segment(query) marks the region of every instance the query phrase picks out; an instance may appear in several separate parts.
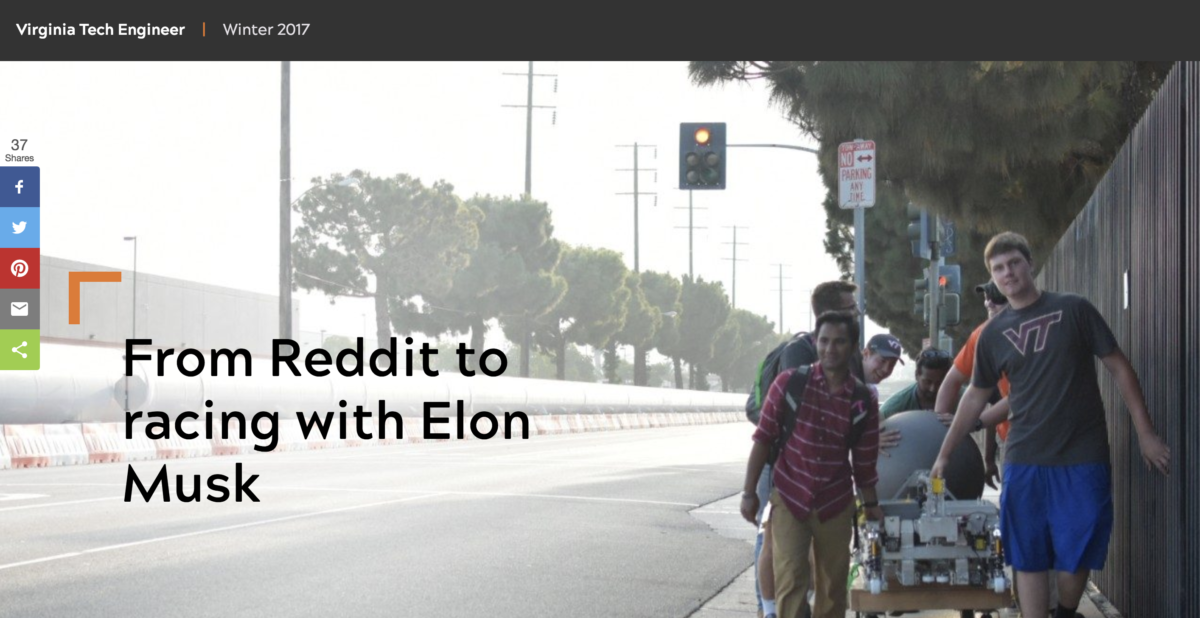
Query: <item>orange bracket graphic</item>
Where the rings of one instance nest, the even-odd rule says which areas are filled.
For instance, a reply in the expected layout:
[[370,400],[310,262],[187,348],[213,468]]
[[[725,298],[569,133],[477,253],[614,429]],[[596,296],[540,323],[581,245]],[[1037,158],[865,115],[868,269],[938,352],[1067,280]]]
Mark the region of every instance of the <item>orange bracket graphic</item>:
[[84,282],[122,282],[122,272],[97,272],[69,271],[69,297],[68,318],[69,324],[76,325],[80,323],[80,284]]

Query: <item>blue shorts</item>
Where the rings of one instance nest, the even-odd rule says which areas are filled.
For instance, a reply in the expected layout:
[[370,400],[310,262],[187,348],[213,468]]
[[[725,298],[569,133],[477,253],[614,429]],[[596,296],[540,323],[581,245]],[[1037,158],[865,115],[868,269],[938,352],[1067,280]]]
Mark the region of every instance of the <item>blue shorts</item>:
[[1006,562],[1018,571],[1035,572],[1052,570],[1074,573],[1082,568],[1097,570],[1103,569],[1113,525],[1113,510],[1110,466],[1106,463],[1057,466],[1010,464],[1005,465],[1001,498],[1001,530]]

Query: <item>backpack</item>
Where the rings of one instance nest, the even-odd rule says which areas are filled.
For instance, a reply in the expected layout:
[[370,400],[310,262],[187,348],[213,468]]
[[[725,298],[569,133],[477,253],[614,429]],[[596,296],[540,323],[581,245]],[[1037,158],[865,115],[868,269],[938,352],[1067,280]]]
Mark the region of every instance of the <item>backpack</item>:
[[808,333],[802,332],[781,343],[766,356],[759,364],[754,383],[745,405],[746,418],[752,423],[757,425],[761,414],[761,409],[771,385],[779,374],[784,370],[790,368],[784,366],[785,352],[790,345],[795,345],[803,346],[807,349],[799,351],[800,357],[798,365],[807,365],[817,361],[815,346],[812,335]]
[[[773,466],[782,450],[794,432],[798,409],[801,404],[812,366],[806,365],[798,368],[788,380],[783,406],[779,420],[780,430],[770,447],[767,463]],[[847,447],[852,448],[857,446],[866,428],[866,418],[871,399],[871,391],[865,384],[854,376],[850,376],[854,381],[854,389],[851,398],[851,409],[854,415],[851,421],[851,429],[847,439]]]

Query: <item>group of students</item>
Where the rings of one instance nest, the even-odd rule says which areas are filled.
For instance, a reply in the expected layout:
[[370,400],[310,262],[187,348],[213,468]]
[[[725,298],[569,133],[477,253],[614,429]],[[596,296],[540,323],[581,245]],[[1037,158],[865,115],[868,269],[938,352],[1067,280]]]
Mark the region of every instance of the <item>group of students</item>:
[[[1027,241],[1017,233],[1007,232],[992,237],[983,254],[992,280],[978,287],[990,315],[952,361],[946,352],[928,348],[918,356],[917,383],[889,400],[882,408],[888,414],[909,409],[931,409],[949,428],[930,474],[942,478],[951,454],[968,432],[995,427],[1005,444],[1000,514],[1005,561],[1014,568],[1021,612],[1026,617],[1048,616],[1048,571],[1055,570],[1059,599],[1053,618],[1074,618],[1090,571],[1103,568],[1113,521],[1107,426],[1092,357],[1098,357],[1118,386],[1130,414],[1145,464],[1167,475],[1171,453],[1152,425],[1136,374],[1100,313],[1083,296],[1039,290],[1033,278],[1034,265]],[[811,614],[819,618],[842,618],[846,611],[851,538],[858,502],[871,521],[884,517],[875,490],[877,457],[902,439],[898,431],[880,431],[881,412],[876,391],[861,397],[865,385],[876,384],[890,375],[902,353],[897,339],[877,334],[861,352],[853,284],[829,281],[813,290],[812,303],[817,319],[814,332],[795,337],[783,351],[781,370],[768,388],[753,437],[740,508],[743,517],[761,528],[756,548],[757,577],[763,616],[794,618],[808,615],[810,581],[815,591]],[[988,485],[999,479],[993,437],[989,434],[986,459]]]

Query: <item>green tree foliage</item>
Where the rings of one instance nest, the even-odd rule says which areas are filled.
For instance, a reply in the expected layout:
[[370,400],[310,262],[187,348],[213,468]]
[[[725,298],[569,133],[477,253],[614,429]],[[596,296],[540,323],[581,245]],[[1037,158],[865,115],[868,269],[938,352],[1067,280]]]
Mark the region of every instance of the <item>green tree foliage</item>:
[[356,348],[356,342],[348,337],[340,335],[327,335],[320,346],[334,355],[343,350]]
[[[598,376],[592,358],[585,354],[576,345],[566,345],[565,350],[564,375],[563,380],[592,383],[598,382]],[[557,359],[536,349],[531,352],[530,359],[530,377],[540,379],[560,379],[557,375]],[[514,358],[519,355],[519,349],[514,345],[510,350],[509,359]]]
[[684,276],[681,296],[682,310],[680,314],[680,342],[679,347],[680,357],[691,365],[691,387],[706,391],[708,387],[706,378],[710,364],[714,357],[714,345],[718,334],[728,318],[731,310],[730,303],[720,282],[706,282],[699,276],[694,283],[689,277]]
[[920,276],[899,224],[909,201],[956,222],[961,240],[956,258],[964,268],[964,326],[953,334],[960,340],[984,317],[980,301],[969,288],[988,278],[980,256],[987,237],[1009,228],[1029,238],[1036,258],[1047,255],[1085,203],[1172,65],[1167,62],[915,62],[720,61],[691,63],[690,74],[697,84],[766,79],[774,103],[781,106],[802,131],[820,140],[820,168],[829,193],[824,205],[829,216],[826,248],[846,274],[852,270],[852,211],[837,208],[837,145],[858,138],[876,140],[878,151],[877,205],[867,215],[867,312],[873,320],[899,334],[907,349],[919,348],[920,318],[912,312],[912,279]]
[[[625,284],[630,293],[626,305],[626,316],[622,327],[614,336],[610,344],[634,346],[635,358],[633,384],[641,386],[646,384],[645,365],[645,349],[653,344],[657,332],[663,322],[662,311],[656,306],[649,302],[643,289],[639,273],[629,272],[626,277]],[[638,362],[639,355],[642,360]]]
[[[682,305],[680,301],[682,290],[682,282],[668,273],[664,274],[651,271],[640,272],[641,287],[649,304],[657,309],[662,317],[661,323],[649,345],[663,355],[671,358],[674,366],[676,388],[683,388],[679,346],[680,338],[679,328]],[[647,383],[654,384],[654,380],[650,379]],[[670,312],[675,314],[667,316]]]
[[744,309],[734,309],[718,334],[714,345],[715,355],[708,368],[719,376],[724,391],[749,391],[760,361],[781,341],[781,337],[775,333],[774,324],[762,316],[754,314]]
[[552,238],[551,211],[544,202],[478,195],[467,204],[480,210],[483,218],[479,224],[479,244],[471,254],[470,264],[456,273],[452,289],[443,295],[425,295],[421,313],[409,316],[409,320],[428,335],[471,333],[469,348],[479,353],[483,350],[488,320],[503,317],[516,321],[525,319],[526,315],[540,318],[566,294],[567,282],[554,272],[561,250],[558,241]]
[[[625,283],[627,270],[620,255],[612,250],[583,247],[569,247],[565,243],[557,272],[567,281],[568,289],[561,301],[543,316],[533,322],[534,326],[533,340],[536,345],[556,358],[558,379],[565,379],[566,346],[571,343],[602,348],[622,328],[630,292]],[[507,335],[512,339],[510,326],[507,321],[502,321]]]
[[[455,274],[469,264],[469,256],[478,244],[478,225],[482,215],[478,208],[465,205],[453,192],[453,186],[441,180],[426,188],[419,180],[404,174],[380,178],[357,170],[350,175],[359,181],[360,190],[338,184],[346,179],[340,175],[313,179],[314,188],[293,205],[301,220],[292,244],[296,286],[324,291],[333,301],[336,296],[375,296],[377,336],[382,345],[391,336],[393,325],[399,333],[407,332],[409,327],[392,319],[395,312],[412,314],[412,298],[420,295],[441,296],[450,292]],[[375,277],[375,292],[367,292],[368,277]]]

